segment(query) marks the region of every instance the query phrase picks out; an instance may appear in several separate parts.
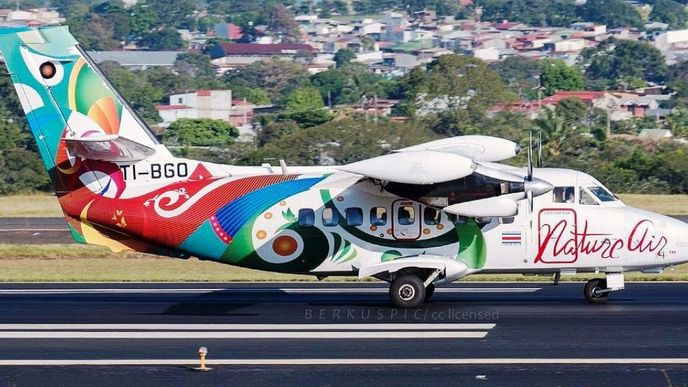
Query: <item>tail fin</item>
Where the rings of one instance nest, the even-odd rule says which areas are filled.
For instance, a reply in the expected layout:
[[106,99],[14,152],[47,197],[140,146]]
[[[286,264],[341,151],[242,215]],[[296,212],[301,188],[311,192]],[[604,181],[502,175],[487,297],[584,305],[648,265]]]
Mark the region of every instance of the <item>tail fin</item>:
[[[101,184],[103,173],[108,175],[120,169],[113,163],[139,161],[156,152],[168,153],[117,90],[107,79],[64,26],[37,28],[16,28],[0,29],[0,49],[39,149],[41,157],[50,175],[58,195],[86,185]],[[107,190],[113,187],[104,186],[99,189]]]

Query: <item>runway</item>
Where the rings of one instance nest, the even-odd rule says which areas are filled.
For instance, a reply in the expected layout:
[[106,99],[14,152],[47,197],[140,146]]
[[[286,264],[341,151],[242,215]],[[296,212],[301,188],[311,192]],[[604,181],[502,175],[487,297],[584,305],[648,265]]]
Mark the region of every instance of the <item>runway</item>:
[[[0,385],[65,385],[151,383],[169,385],[210,384],[257,385],[341,385],[382,383],[399,385],[436,384],[543,385],[682,385],[688,383],[688,283],[629,283],[626,290],[612,294],[608,305],[587,305],[582,296],[582,284],[566,283],[556,286],[539,283],[462,283],[438,290],[431,303],[410,311],[391,307],[382,284],[124,284],[2,284],[0,292]],[[189,370],[198,364],[198,347],[207,346],[212,373],[196,373]]]

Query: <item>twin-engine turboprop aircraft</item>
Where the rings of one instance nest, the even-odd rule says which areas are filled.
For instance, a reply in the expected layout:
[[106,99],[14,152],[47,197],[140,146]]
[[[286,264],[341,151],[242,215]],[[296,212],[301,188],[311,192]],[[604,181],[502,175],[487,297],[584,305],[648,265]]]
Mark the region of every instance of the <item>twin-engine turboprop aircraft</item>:
[[183,258],[190,256],[254,269],[325,277],[331,275],[371,276],[390,282],[390,298],[399,307],[415,307],[431,297],[436,285],[446,284],[474,273],[526,273],[559,275],[586,272],[603,273],[605,278],[588,281],[584,294],[591,303],[603,303],[611,291],[623,289],[625,271],[656,271],[688,260],[688,226],[674,219],[625,206],[599,182],[585,173],[564,169],[532,168],[532,160],[526,170],[495,163],[517,155],[520,147],[511,141],[486,136],[463,136],[426,143],[348,165],[328,167],[257,166],[251,167],[220,165],[174,157],[155,137],[64,27],[3,29],[0,33],[1,52],[74,238],[79,242],[105,246],[115,251],[132,250]]

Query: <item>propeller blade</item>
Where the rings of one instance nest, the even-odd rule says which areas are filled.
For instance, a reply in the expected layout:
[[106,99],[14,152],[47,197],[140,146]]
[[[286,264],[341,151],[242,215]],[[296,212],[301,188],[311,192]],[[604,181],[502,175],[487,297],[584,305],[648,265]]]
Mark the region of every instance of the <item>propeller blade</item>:
[[528,156],[527,175],[526,180],[528,181],[532,181],[533,175],[533,166],[532,147],[533,143],[532,132],[530,134],[528,150]]
[[532,214],[534,209],[534,197],[533,192],[529,190],[529,191],[526,192],[527,200],[528,198],[528,203],[529,213]]
[[541,131],[537,134],[539,134],[538,139],[538,161],[537,166],[538,168],[542,168],[544,163],[542,151],[542,133]]

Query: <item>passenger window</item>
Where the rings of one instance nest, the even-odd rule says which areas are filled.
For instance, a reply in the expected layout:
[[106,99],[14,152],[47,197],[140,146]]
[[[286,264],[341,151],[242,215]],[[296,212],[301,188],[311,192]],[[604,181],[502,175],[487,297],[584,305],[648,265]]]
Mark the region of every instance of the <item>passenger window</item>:
[[363,216],[362,209],[360,208],[347,208],[346,211],[346,219],[347,225],[352,226],[361,226],[363,223]]
[[434,208],[430,207],[426,207],[424,210],[424,223],[427,225],[436,225],[440,223],[441,221],[441,212],[438,210]]
[[326,208],[323,210],[322,217],[322,222],[324,226],[336,226],[338,223],[338,213],[331,208]]
[[500,218],[499,221],[500,224],[513,224],[515,220],[515,218],[513,217],[502,217],[504,218]]
[[300,209],[298,213],[298,222],[299,226],[304,227],[310,227],[314,225],[315,221],[315,215],[313,209]]
[[397,217],[398,215],[398,223],[401,225],[411,225],[415,223],[416,214],[415,213],[415,208],[412,206],[403,206],[399,207]]
[[585,205],[599,205],[599,204],[593,197],[593,196],[583,189],[580,189],[580,204]]
[[555,187],[552,192],[553,192],[553,203],[575,203],[575,187]]
[[385,207],[373,207],[370,211],[370,221],[371,225],[376,226],[382,226],[386,225],[387,221],[387,211]]

